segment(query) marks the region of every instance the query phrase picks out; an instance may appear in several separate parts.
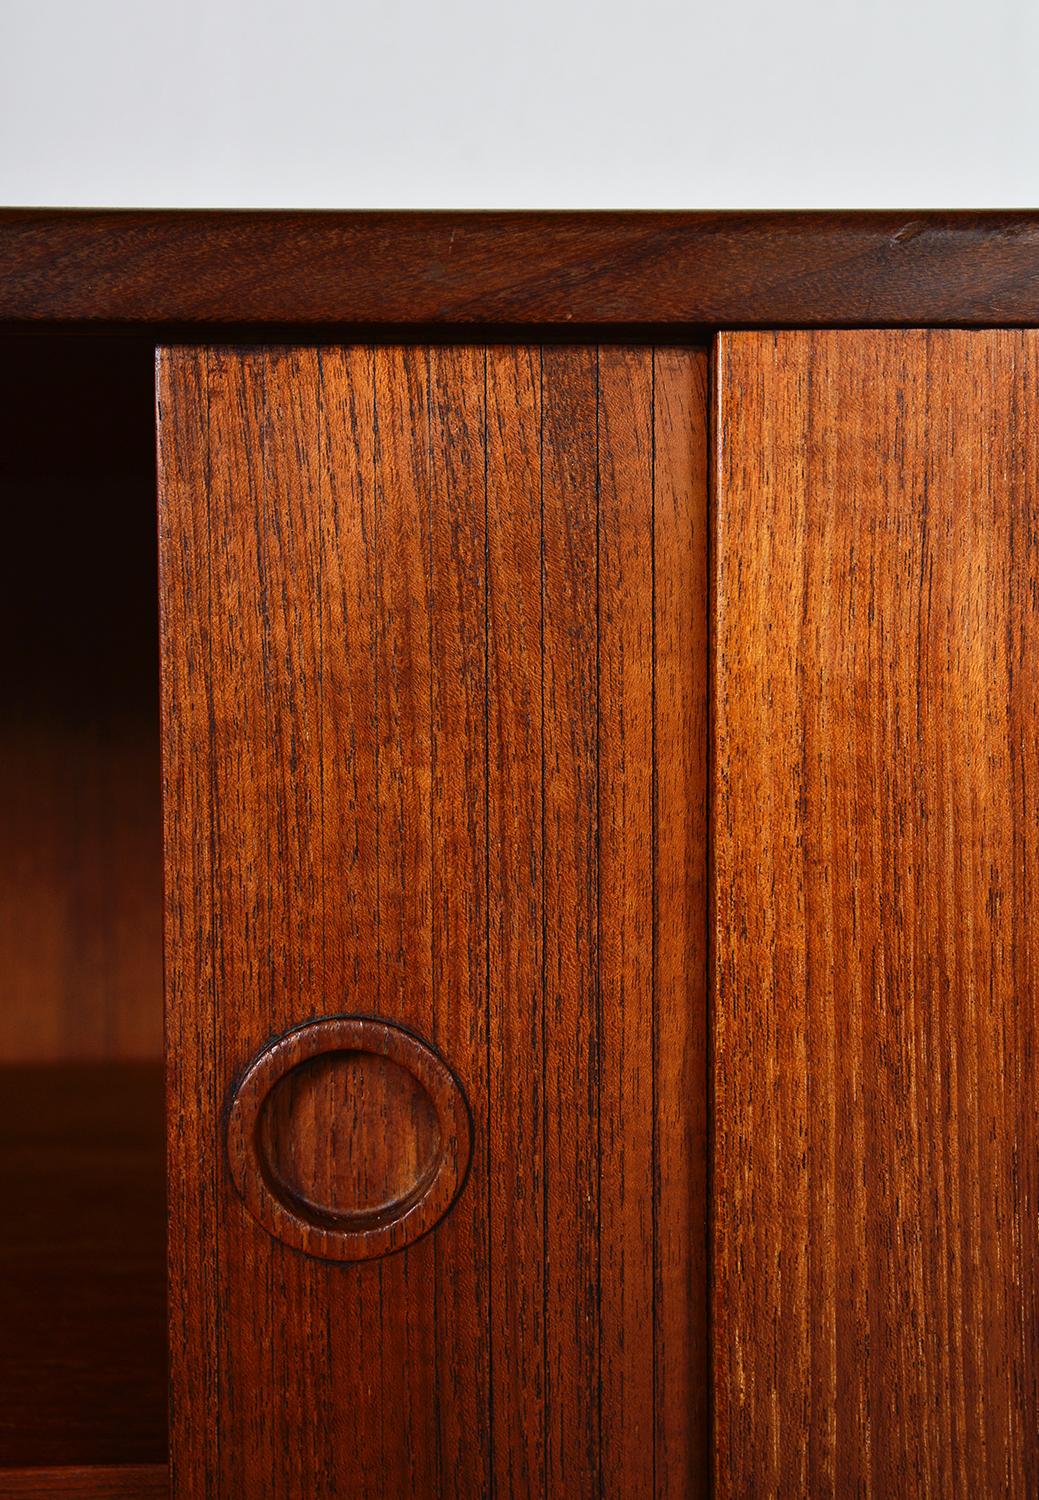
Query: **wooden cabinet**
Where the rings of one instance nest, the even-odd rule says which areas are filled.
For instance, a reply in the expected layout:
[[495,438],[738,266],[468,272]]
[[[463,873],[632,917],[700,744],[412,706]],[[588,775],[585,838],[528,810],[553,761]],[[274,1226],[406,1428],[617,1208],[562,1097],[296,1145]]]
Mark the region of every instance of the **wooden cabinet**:
[[[0,1175],[12,1228],[0,1229],[0,1492],[217,1500],[652,1500],[1031,1496],[1039,1487],[1035,862],[1039,779],[1039,226],[1031,216],[52,215],[0,214],[0,367],[9,396],[0,474],[17,516],[0,743],[0,951],[11,1001],[0,1013]],[[164,922],[168,1276],[161,1266],[160,911]],[[161,1329],[168,1299],[169,1429]]]

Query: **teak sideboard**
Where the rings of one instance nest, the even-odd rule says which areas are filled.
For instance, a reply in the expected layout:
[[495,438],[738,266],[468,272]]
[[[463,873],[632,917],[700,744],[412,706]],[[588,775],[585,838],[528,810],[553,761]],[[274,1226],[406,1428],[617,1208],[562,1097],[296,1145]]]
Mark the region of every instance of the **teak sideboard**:
[[1039,1471],[1039,214],[229,214],[0,212],[0,476],[8,541],[0,556],[0,1183],[0,1495],[193,1500],[783,1500],[1035,1497]]

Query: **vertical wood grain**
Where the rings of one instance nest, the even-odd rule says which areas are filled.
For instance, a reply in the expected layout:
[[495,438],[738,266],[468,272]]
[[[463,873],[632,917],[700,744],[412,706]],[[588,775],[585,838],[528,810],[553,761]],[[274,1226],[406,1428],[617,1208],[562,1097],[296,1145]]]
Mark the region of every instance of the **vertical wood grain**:
[[1036,1219],[1039,1106],[1029,1063],[1036,1046],[1036,694],[1039,684],[1036,400],[1039,350],[1035,333],[900,333],[736,334],[719,340],[714,784],[715,1032],[714,1328],[718,1495],[1031,1496],[1039,1485]]
[[598,955],[600,991],[599,1188],[599,1311],[602,1467],[605,1475],[622,1473],[630,1500],[654,1494],[654,1191],[655,1187],[653,915],[654,639],[653,553],[653,350],[604,347],[599,353],[599,775],[598,779],[599,859]]
[[488,872],[489,966],[490,1351],[494,1398],[492,1413],[493,1494],[508,1500],[546,1493],[544,1140],[545,1136],[543,964],[544,861],[543,856],[543,731],[541,541],[541,351],[537,348],[502,348],[487,350],[488,745]]
[[[429,350],[431,476],[429,485],[432,688],[433,992],[435,1041],[463,1078],[482,1077],[488,1072],[488,861],[487,620],[486,355],[483,349],[446,347]],[[463,1195],[435,1240],[437,1288],[436,1351],[441,1419],[438,1479],[441,1494],[484,1495],[490,1490],[489,1241],[487,1089],[471,1095],[474,1140],[473,1191]]]
[[[209,353],[209,531],[213,829],[216,927],[215,1047],[222,1108],[230,1085],[268,1038],[325,1010],[321,964],[321,744],[314,732],[320,699],[321,655],[316,600],[285,584],[300,573],[318,584],[318,394],[306,351],[286,349],[251,358],[217,348]],[[331,1360],[325,1321],[313,1315],[328,1278],[250,1227],[222,1174],[219,1236],[222,1418],[231,1437],[219,1445],[217,1495],[233,1485],[278,1496],[291,1492],[292,1476],[306,1474],[317,1497],[331,1493],[333,1453],[328,1438],[328,1397],[321,1379]],[[278,1465],[270,1458],[281,1435]]]
[[[220,1091],[214,975],[216,921],[212,823],[212,664],[210,652],[209,475],[209,362],[204,350],[175,348],[161,351],[156,364],[157,458],[160,480],[159,533],[164,845],[167,875],[164,887],[164,939],[169,957],[165,973],[169,1320],[171,1372],[170,1407],[171,1485],[185,1495],[216,1494],[221,1430],[219,1363],[221,1357],[218,1205],[221,1201],[220,1146],[213,1124],[214,1103]],[[191,1298],[177,1292],[191,1286]]]
[[708,1117],[707,825],[708,677],[700,664],[708,662],[708,507],[707,356],[694,351],[661,348],[654,351],[653,509],[654,555],[654,991],[654,1071],[656,1248],[654,1305],[656,1494],[662,1500],[709,1495],[712,1451],[708,1314]]
[[[561,348],[408,347],[165,351],[160,359],[169,1002],[171,1006],[171,1170],[176,1180],[173,1277],[174,1325],[174,1478],[177,1500],[255,1493],[278,1497],[673,1495],[699,1493],[706,1452],[703,1224],[703,977],[704,411],[701,354],[576,346]],[[445,1221],[403,1252],[367,1263],[329,1265],[271,1239],[237,1201],[222,1159],[222,1114],[235,1079],[272,1035],[336,1010],[381,1014],[433,1040],[466,1086],[475,1137],[469,1182]],[[341,1105],[346,1076],[322,1067],[292,1085],[265,1130],[351,1131],[357,1115]],[[332,1198],[358,1190],[332,1146],[310,1138],[272,1153]]]
[[[320,435],[319,443],[321,540],[319,609],[323,664],[320,729],[322,773],[322,849],[327,888],[322,897],[323,967],[328,978],[327,1009],[378,1011],[376,956],[379,950],[379,675],[376,579],[377,519],[376,466],[376,355],[371,349],[330,347],[319,351]],[[355,1400],[347,1422],[335,1394],[321,1388],[336,1456],[336,1485],[363,1500],[377,1500],[382,1495],[380,1470],[384,1439],[382,1367],[378,1360],[381,1336],[380,1264],[331,1269],[323,1312],[334,1370],[358,1368]]]
[[544,1151],[546,1261],[545,1284],[546,1393],[548,1406],[546,1480],[550,1494],[570,1493],[574,1500],[600,1492],[599,1191],[601,1058],[598,947],[599,758],[598,753],[598,350],[576,346],[545,349],[542,356],[542,550],[544,965],[545,1038],[543,1064],[546,1108]]
[[[430,480],[428,364],[425,349],[389,347],[379,351],[375,360],[376,596],[378,921],[375,953],[377,1015],[405,1023],[427,1038],[433,1033],[432,838],[432,695],[429,484]],[[440,1400],[435,1325],[437,1295],[435,1242],[429,1237],[377,1265],[380,1320],[372,1356],[378,1374],[373,1395],[380,1414],[379,1483],[384,1494],[420,1494],[437,1472],[435,1405]]]

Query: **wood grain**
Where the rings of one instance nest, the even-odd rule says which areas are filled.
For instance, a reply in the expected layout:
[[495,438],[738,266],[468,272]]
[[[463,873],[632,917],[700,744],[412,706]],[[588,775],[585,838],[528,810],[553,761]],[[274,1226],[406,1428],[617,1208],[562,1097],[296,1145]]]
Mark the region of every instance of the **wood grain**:
[[[405,345],[373,348],[164,349],[159,370],[172,1201],[171,1286],[173,1321],[173,1468],[175,1496],[429,1497],[706,1494],[704,1193],[704,983],[703,711],[706,660],[704,356],[680,350]],[[252,1055],[273,1036],[336,1010],[377,1014],[430,1038],[459,1075],[473,1108],[473,1156],[468,1184],[444,1222],[401,1254],[334,1268],[270,1238],[237,1204],[219,1154],[227,1096]],[[296,1123],[330,1119],[333,1103],[310,1100]],[[660,892],[678,895],[665,924],[655,918]],[[660,698],[655,578],[660,556]],[[660,831],[691,812],[682,835]],[[665,405],[654,402],[658,358]]]
[[499,346],[487,350],[488,839],[495,856],[488,863],[488,1120],[490,1260],[489,1271],[489,1343],[496,1398],[490,1413],[494,1494],[508,1500],[547,1493],[545,1473],[547,1429],[545,1337],[546,1255],[544,1147],[547,1107],[543,1084],[546,1030],[544,1004],[544,874],[541,447],[543,374],[540,348]]
[[429,349],[429,611],[432,889],[431,946],[434,1039],[460,1076],[482,1080],[470,1101],[475,1142],[472,1191],[464,1193],[434,1239],[437,1294],[437,1376],[441,1398],[438,1481],[442,1494],[487,1494],[491,1488],[491,1438],[487,1416],[493,1398],[489,1351],[490,1199],[488,1188],[488,864],[488,725],[486,353],[482,348]]
[[541,513],[542,525],[543,944],[545,1031],[543,1060],[544,1122],[545,1325],[547,1428],[546,1483],[548,1493],[588,1497],[599,1490],[601,1455],[599,1279],[600,1048],[598,750],[598,351],[594,348],[547,348],[542,355]]
[[[260,1151],[281,1191],[325,1216],[348,1218],[383,1211],[402,1201],[435,1165],[440,1143],[435,1109],[427,1092],[410,1072],[391,1060],[358,1048],[338,1053],[328,1053],[295,1067],[270,1093],[260,1116]],[[335,1147],[350,1147],[347,1156]]]
[[1035,706],[1039,677],[1037,498],[1039,342],[1032,332],[730,335],[719,340],[714,775],[715,1026],[714,1315],[718,1496],[1032,1496],[1039,1485],[1036,1220],[1039,1107],[1031,1065],[1037,1042],[1035,909],[1039,840],[1032,792],[1039,769]]
[[623,1474],[627,1496],[654,1496],[654,1262],[655,1178],[654,1037],[656,996],[654,985],[654,645],[653,405],[653,350],[603,348],[598,355],[599,535],[598,576],[598,760],[599,880],[596,940],[599,966],[598,1024],[599,1075],[597,1165],[602,1469],[605,1475]]
[[10,1468],[164,1464],[167,1452],[162,1070],[158,1063],[108,1062],[0,1066],[0,1329],[0,1495]]
[[655,1192],[654,1389],[656,1495],[662,1500],[709,1495],[712,1442],[708,1301],[697,1289],[708,1284],[708,1089],[708,946],[707,823],[708,677],[697,666],[708,659],[708,506],[689,499],[708,494],[707,358],[664,347],[654,353],[653,499],[654,677],[654,1041]]
[[170,1493],[168,1471],[165,1465],[142,1466],[37,1468],[0,1471],[0,1500],[20,1500],[24,1497],[40,1497],[44,1500],[129,1500],[166,1500]]
[[684,339],[697,327],[1039,323],[1039,217],[1033,212],[857,212],[848,213],[562,212],[546,213],[83,211],[11,208],[0,213],[0,326],[153,331],[172,328],[205,337],[220,327],[252,331],[337,329],[400,330],[489,328],[550,330],[613,329],[630,338],[650,328]]
[[6,538],[0,557],[0,912],[0,1060],[7,1062],[160,1058],[162,1042],[161,858],[154,510],[153,351],[137,341],[0,340],[0,498]]
[[226,1118],[227,1161],[240,1198],[260,1225],[283,1242],[311,1256],[333,1261],[359,1261],[388,1255],[416,1242],[447,1214],[465,1184],[472,1154],[472,1118],[463,1090],[441,1056],[405,1028],[366,1016],[337,1016],[296,1028],[260,1051],[237,1086]]

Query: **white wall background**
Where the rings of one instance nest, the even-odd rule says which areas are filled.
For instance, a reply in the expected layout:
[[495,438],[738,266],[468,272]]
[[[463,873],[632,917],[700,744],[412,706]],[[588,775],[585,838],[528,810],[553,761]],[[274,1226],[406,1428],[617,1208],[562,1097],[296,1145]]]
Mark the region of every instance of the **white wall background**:
[[57,0],[0,0],[0,202],[21,205],[359,207],[1019,207],[1039,205],[1039,3],[1035,0],[513,0]]

